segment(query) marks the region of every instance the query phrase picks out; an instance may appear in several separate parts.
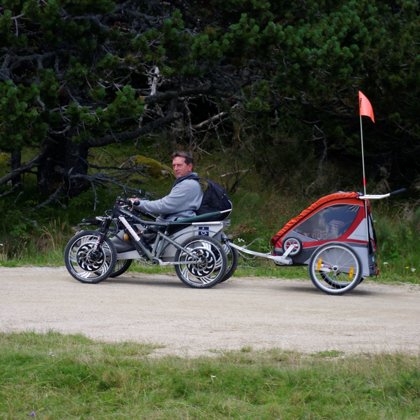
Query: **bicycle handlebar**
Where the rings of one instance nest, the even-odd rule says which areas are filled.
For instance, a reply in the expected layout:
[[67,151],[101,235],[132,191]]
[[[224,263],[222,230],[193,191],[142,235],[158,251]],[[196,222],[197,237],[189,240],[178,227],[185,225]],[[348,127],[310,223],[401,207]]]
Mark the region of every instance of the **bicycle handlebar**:
[[140,204],[140,200],[138,199],[134,199],[133,201],[130,199],[122,197],[117,197],[116,201],[116,205],[119,206],[128,206],[128,211],[142,214],[142,215],[152,219],[156,221],[156,216],[150,213],[135,207]]
[[117,197],[115,204],[119,206],[124,205],[132,206],[132,202],[128,199],[123,197]]
[[392,192],[390,192],[390,196],[402,193],[406,191],[406,188],[403,188],[396,190]]
[[137,206],[140,204],[140,200],[139,199],[135,199],[134,201],[128,198],[122,197],[117,197],[116,202],[116,204],[121,205],[127,205],[131,207],[136,206]]
[[359,196],[360,199],[365,200],[371,200],[387,198],[391,196],[396,195],[402,193],[406,191],[406,188],[402,188],[386,194],[368,194]]

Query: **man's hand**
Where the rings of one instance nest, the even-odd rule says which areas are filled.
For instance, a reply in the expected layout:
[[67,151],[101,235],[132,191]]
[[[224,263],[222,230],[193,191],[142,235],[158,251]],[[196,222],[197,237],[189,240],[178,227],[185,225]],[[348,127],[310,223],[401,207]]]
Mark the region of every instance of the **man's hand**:
[[133,206],[138,206],[140,203],[140,199],[136,197],[131,197],[133,198],[129,198],[129,199],[131,202]]

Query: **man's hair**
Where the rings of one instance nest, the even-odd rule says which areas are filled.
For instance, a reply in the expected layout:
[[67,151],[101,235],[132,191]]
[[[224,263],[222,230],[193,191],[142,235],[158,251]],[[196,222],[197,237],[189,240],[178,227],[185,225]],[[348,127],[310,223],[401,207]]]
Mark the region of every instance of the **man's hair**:
[[188,164],[193,164],[193,158],[191,153],[190,152],[182,151],[177,151],[172,154],[172,159],[174,159],[176,157],[181,157],[185,159],[185,163]]

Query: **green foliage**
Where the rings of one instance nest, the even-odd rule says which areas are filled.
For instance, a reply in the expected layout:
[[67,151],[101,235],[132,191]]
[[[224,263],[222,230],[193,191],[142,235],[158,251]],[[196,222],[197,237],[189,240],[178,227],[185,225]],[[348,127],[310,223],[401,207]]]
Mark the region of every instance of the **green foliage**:
[[286,352],[275,349],[257,353],[247,346],[240,351],[223,353],[211,358],[184,359],[172,357],[156,358],[153,353],[157,346],[132,343],[108,344],[94,342],[82,336],[65,336],[53,332],[43,335],[28,333],[0,335],[0,416],[9,418],[38,417],[62,418],[78,417],[217,418],[233,417],[248,418],[280,418],[290,419],[310,417],[336,418],[338,411],[343,418],[415,418],[418,412],[420,379],[418,371],[419,357],[404,355],[368,355],[345,357],[339,352],[333,350],[310,355]]
[[[231,145],[253,151],[256,165],[284,183],[295,166],[305,173],[303,178],[328,177],[325,162],[346,165],[359,151],[357,108],[357,89],[363,89],[373,103],[377,117],[377,126],[367,125],[366,162],[371,175],[392,182],[414,183],[419,164],[414,158],[420,133],[418,119],[419,60],[415,41],[419,30],[417,1],[401,0],[392,3],[364,0],[306,1],[303,9],[299,3],[246,0],[174,2],[154,4],[147,2],[124,4],[127,13],[121,13],[123,3],[119,1],[78,1],[56,0],[43,3],[32,0],[4,1],[0,18],[2,57],[4,76],[0,84],[0,120],[0,146],[4,151],[17,150],[30,143],[58,158],[53,145],[76,142],[89,148],[109,142],[136,137],[125,134],[137,130],[139,121],[144,121],[144,100],[150,90],[150,71],[157,65],[160,70],[158,108],[150,107],[146,122],[169,116],[184,120],[183,133],[177,128],[171,132],[179,137],[196,135],[193,144],[201,137],[189,129],[189,125],[212,116],[220,109],[226,112],[222,130],[217,132],[223,145]],[[58,161],[59,174],[78,169],[83,166]],[[178,95],[181,90],[197,91],[188,96]],[[242,142],[237,144],[238,133]]]
[[[306,2],[304,12],[299,4],[284,5],[264,2],[258,12],[252,3],[230,1],[213,3],[236,16],[237,22],[230,25],[221,42],[226,55],[237,65],[244,65],[260,79],[269,87],[270,97],[265,96],[259,88],[259,80],[245,93],[244,106],[247,112],[243,117],[243,125],[253,127],[249,143],[259,152],[269,148],[274,162],[280,160],[284,150],[276,148],[271,136],[267,135],[273,125],[277,128],[276,136],[289,136],[288,119],[293,121],[293,137],[306,140],[304,151],[319,158],[325,152],[329,151],[329,160],[360,153],[356,113],[357,89],[367,90],[379,119],[375,132],[368,131],[370,143],[367,149],[367,166],[372,167],[385,150],[394,156],[385,163],[397,170],[400,154],[398,150],[401,137],[406,138],[405,147],[413,149],[414,144],[407,137],[419,137],[418,120],[413,113],[419,114],[412,92],[418,91],[418,60],[414,41],[408,46],[407,39],[414,39],[419,30],[418,21],[412,12],[419,9],[414,2],[399,2],[392,7],[382,2],[361,1],[315,2]],[[391,110],[404,109],[408,103],[412,103],[404,113],[405,126],[399,123],[400,113]],[[312,167],[316,162],[302,161],[299,168]],[[408,172],[416,174],[405,166],[405,179],[411,178]],[[261,111],[268,112],[266,120],[261,122]],[[408,167],[417,167],[416,162],[411,161]],[[320,135],[324,138],[324,144],[319,141]],[[213,26],[213,33],[217,33],[217,27]],[[260,139],[257,133],[263,133]]]
[[39,88],[34,84],[28,87],[15,85],[10,81],[0,83],[0,114],[1,118],[0,131],[0,148],[4,151],[11,151],[26,146],[35,144],[46,135],[48,127],[40,117],[40,108],[37,102],[39,98],[40,92]]
[[420,258],[420,245],[417,239],[420,235],[420,209],[416,206],[405,205],[398,209],[389,209],[386,205],[375,221],[376,230],[379,240],[380,269],[383,274],[393,272],[400,278],[410,276],[415,277],[419,276]]

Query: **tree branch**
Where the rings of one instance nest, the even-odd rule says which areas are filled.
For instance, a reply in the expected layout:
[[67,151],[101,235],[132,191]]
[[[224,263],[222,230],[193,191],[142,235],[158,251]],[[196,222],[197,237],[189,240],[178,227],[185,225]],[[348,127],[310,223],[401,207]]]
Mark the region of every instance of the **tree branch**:
[[40,154],[33,159],[27,163],[12,171],[6,175],[1,178],[0,179],[0,185],[2,185],[6,183],[17,176],[25,172],[27,172],[35,166],[37,166],[43,155],[44,154]]
[[92,139],[88,141],[88,147],[99,147],[118,142],[124,142],[138,138],[139,136],[147,134],[172,122],[182,117],[182,114],[177,112],[171,112],[163,117],[153,121],[149,123],[142,127],[132,131],[120,133],[113,133],[97,139]]
[[34,210],[37,210],[48,205],[49,204],[53,202],[57,202],[59,201],[58,198],[64,190],[64,186],[62,185],[60,185],[53,194],[51,194],[48,198],[48,199],[34,207]]
[[157,92],[153,95],[148,96],[144,98],[146,104],[153,104],[158,103],[165,102],[172,99],[177,98],[196,95],[208,93],[211,89],[211,84],[206,84],[199,87],[195,87],[193,88],[176,91]]

